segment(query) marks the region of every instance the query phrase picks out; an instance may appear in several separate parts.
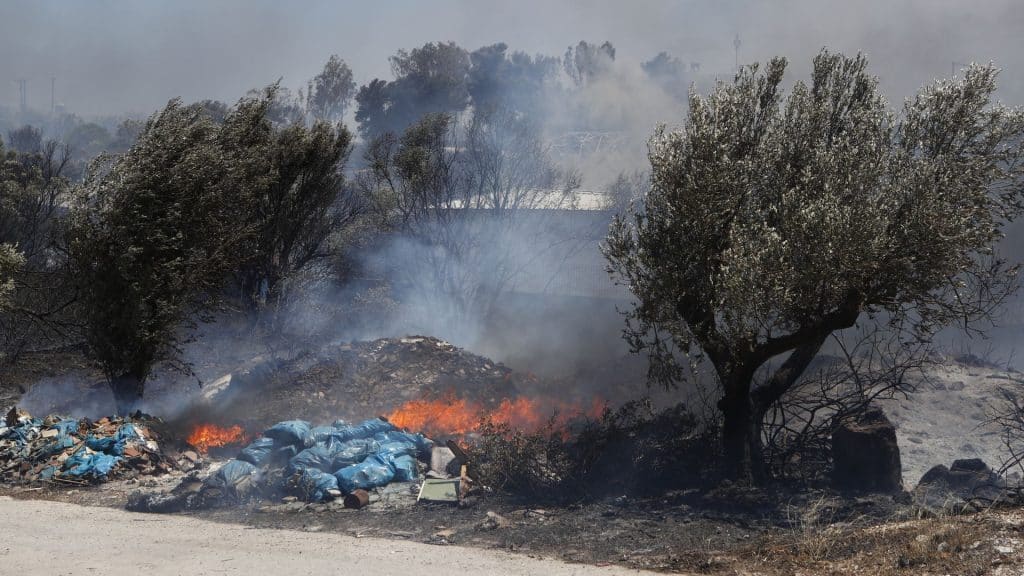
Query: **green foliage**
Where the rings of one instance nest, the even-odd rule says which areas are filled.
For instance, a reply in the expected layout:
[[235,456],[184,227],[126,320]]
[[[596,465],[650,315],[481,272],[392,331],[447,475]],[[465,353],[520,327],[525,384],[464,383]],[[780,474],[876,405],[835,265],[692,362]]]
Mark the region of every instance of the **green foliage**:
[[208,311],[225,278],[237,263],[237,251],[248,234],[239,212],[250,184],[261,176],[257,170],[263,152],[250,137],[259,123],[242,108],[234,111],[220,128],[196,106],[185,106],[175,99],[148,121],[132,148],[124,155],[105,163],[102,158],[93,164],[73,215],[70,237],[70,251],[79,285],[88,349],[113,383],[120,410],[126,410],[142,395],[143,385],[155,361],[175,359],[182,325],[192,311]]
[[108,150],[113,142],[113,138],[107,129],[93,122],[79,123],[66,135],[64,139],[74,155],[84,160],[89,160]]
[[280,298],[283,283],[327,253],[328,237],[358,214],[362,205],[341,196],[343,188],[342,168],[349,153],[351,136],[347,130],[325,122],[276,124],[279,101],[276,85],[242,100],[230,109],[205,103],[186,106],[175,100],[149,119],[125,155],[96,160],[80,193],[71,226],[70,251],[78,280],[88,348],[110,379],[122,411],[142,395],[145,380],[156,362],[165,361],[187,370],[179,361],[179,345],[193,319],[208,320],[232,277],[255,312]]
[[343,117],[355,93],[356,85],[353,79],[353,73],[347,63],[336,55],[332,55],[321,72],[309,82],[306,95],[306,107],[309,114],[317,120],[340,121]]
[[429,43],[410,51],[400,50],[390,59],[394,80],[389,82],[376,79],[360,89],[356,96],[357,105],[356,118],[361,133],[365,139],[369,140],[389,132],[400,132],[427,114],[457,112],[466,108],[469,103],[467,80],[470,68],[470,59],[467,51],[452,42]]
[[[727,452],[736,460],[758,456],[760,437],[757,425],[766,408],[792,386],[831,332],[853,326],[861,314],[884,314],[915,338],[926,338],[955,319],[968,323],[986,317],[1012,288],[1012,270],[990,255],[1005,223],[1021,212],[1023,113],[992,102],[997,71],[991,66],[972,66],[963,78],[926,87],[896,114],[881,95],[862,55],[850,58],[824,51],[815,58],[810,85],[799,80],[785,98],[780,88],[786,63],[781,59],[742,69],[732,83],[721,83],[708,97],[691,94],[689,117],[681,130],[658,129],[650,142],[651,187],[633,213],[615,219],[604,249],[614,275],[631,289],[639,301],[629,316],[628,338],[635,349],[649,351],[655,360],[652,377],[669,385],[683,377],[674,353],[678,351],[712,362],[721,388]],[[774,357],[789,353],[785,361],[758,388],[751,388],[755,371]]]
[[500,43],[480,48],[470,53],[471,67],[467,79],[467,89],[475,109],[492,110],[501,108],[514,110],[535,118],[542,114],[543,101],[547,90],[556,81],[559,65],[557,58],[540,55],[532,57],[522,52],[508,52],[507,44]]
[[[243,224],[253,232],[242,247],[238,277],[241,288],[253,311],[260,312],[264,307],[278,305],[285,283],[310,266],[331,256],[331,237],[352,225],[366,211],[366,204],[355,191],[345,186],[343,170],[351,149],[351,133],[343,126],[336,127],[324,120],[309,126],[298,122],[277,128],[265,122],[246,135],[253,140],[240,146],[256,146],[263,152],[254,168],[260,176],[259,180],[247,188],[243,200]],[[273,96],[273,89],[262,97],[243,100],[238,107],[247,117],[258,118]]]

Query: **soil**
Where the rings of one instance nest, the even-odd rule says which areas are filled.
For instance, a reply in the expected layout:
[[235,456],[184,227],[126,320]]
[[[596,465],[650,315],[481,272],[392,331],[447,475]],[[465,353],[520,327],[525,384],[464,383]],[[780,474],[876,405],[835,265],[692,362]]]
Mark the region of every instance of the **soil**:
[[[407,576],[451,573],[509,575],[549,574],[555,576],[578,574],[580,568],[555,561],[493,551],[434,547],[419,543],[322,533],[313,525],[301,530],[270,530],[220,524],[182,516],[146,517],[112,509],[89,509],[55,502],[0,500],[0,508],[5,518],[4,540],[0,545],[0,560],[5,574],[123,574],[144,573],[150,576],[212,574],[288,574],[333,575],[355,571],[366,576],[401,574]],[[636,572],[614,567],[601,569],[601,574],[616,575]]]
[[[363,510],[344,509],[341,504],[264,503],[177,514],[132,514],[122,509],[131,491],[169,489],[180,477],[171,476],[143,482],[121,481],[72,490],[49,487],[4,487],[0,492],[0,510],[16,537],[6,546],[6,566],[23,564],[37,570],[52,558],[71,558],[71,549],[53,544],[47,533],[56,524],[78,536],[75,551],[84,550],[77,562],[132,562],[159,564],[168,553],[187,556],[204,567],[226,555],[236,571],[244,563],[230,546],[200,544],[215,534],[243,550],[260,549],[261,562],[295,562],[296,550],[330,550],[317,558],[344,560],[348,546],[365,547],[369,571],[378,570],[379,550],[405,550],[446,572],[450,557],[471,563],[490,558],[501,566],[480,573],[560,573],[557,564],[532,564],[533,558],[676,573],[725,575],[754,574],[777,576],[797,574],[1020,574],[1024,566],[1024,510],[996,510],[965,516],[917,518],[913,509],[885,496],[851,498],[823,493],[794,494],[787,503],[781,494],[766,494],[744,489],[726,489],[716,494],[681,493],[650,500],[610,500],[568,507],[539,508],[490,495],[475,498],[462,507],[416,504],[412,495],[396,484]],[[117,547],[114,520],[133,532],[132,542],[141,542],[110,557],[108,546]],[[467,549],[516,553],[500,560]],[[179,542],[184,548],[168,552],[169,541]],[[420,546],[453,547],[457,554]],[[147,539],[148,523],[161,532]],[[235,524],[254,530],[243,532],[230,528]],[[312,564],[312,573],[321,573],[322,565]]]

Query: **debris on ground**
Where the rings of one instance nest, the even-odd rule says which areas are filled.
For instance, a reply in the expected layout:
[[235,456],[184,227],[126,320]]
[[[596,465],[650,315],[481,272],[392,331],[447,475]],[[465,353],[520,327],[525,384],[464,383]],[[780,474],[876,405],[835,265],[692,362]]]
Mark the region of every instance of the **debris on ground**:
[[350,425],[339,419],[329,426],[313,426],[307,421],[293,420],[276,423],[214,472],[201,481],[196,475],[186,479],[172,494],[138,495],[129,503],[129,509],[155,512],[216,507],[260,499],[310,503],[330,502],[343,497],[346,508],[362,508],[371,501],[369,490],[382,488],[394,483],[412,483],[418,481],[429,466],[435,443],[422,435],[401,430],[385,420],[377,418]]
[[129,418],[106,417],[96,421],[66,418],[50,414],[44,418],[34,418],[23,410],[12,408],[7,414],[0,432],[0,481],[10,483],[28,483],[40,481],[73,484],[93,483],[128,474],[154,475],[166,473],[172,470],[189,470],[196,467],[202,459],[194,451],[175,452],[173,457],[162,450],[156,430],[163,423],[159,420],[139,413]]
[[197,415],[206,410],[222,420],[245,422],[248,429],[259,429],[275,422],[284,414],[309,421],[328,421],[337,417],[354,420],[373,414],[385,414],[407,402],[424,398],[441,398],[454,391],[461,397],[488,407],[496,407],[503,400],[536,390],[541,384],[536,376],[515,371],[501,364],[459,348],[445,341],[433,337],[414,336],[334,344],[288,359],[270,358],[254,365],[241,368],[216,381],[192,409]]

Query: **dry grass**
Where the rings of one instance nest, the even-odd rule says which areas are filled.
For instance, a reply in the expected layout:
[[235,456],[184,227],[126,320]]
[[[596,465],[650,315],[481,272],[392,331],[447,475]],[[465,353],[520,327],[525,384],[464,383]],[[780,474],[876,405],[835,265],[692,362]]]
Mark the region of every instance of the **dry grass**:
[[967,516],[953,516],[861,526],[846,524],[829,525],[827,517],[812,521],[811,514],[794,530],[766,535],[746,549],[730,551],[729,568],[719,573],[781,575],[805,574],[893,576],[913,574],[953,574],[966,576],[989,574],[1019,574],[1024,562],[1024,512],[990,512]]

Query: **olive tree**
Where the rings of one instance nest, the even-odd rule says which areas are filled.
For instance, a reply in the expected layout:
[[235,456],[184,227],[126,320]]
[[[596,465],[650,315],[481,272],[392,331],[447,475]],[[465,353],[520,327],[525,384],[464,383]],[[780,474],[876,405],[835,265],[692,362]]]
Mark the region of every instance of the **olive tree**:
[[244,192],[258,180],[262,149],[252,145],[253,120],[238,108],[228,115],[223,125],[216,124],[198,105],[186,106],[174,100],[148,120],[134,145],[123,155],[108,162],[96,161],[79,193],[70,228],[70,253],[77,280],[87,349],[108,377],[120,414],[129,411],[142,396],[145,382],[156,362],[176,360],[183,324],[210,308],[228,273],[236,266],[239,248],[249,232],[240,222],[239,206],[244,206]]
[[884,318],[907,338],[926,339],[955,320],[969,327],[986,316],[1013,289],[1013,269],[992,254],[1005,223],[1021,213],[1021,137],[1024,132],[1024,114],[993,102],[997,72],[993,66],[970,66],[961,77],[928,85],[895,112],[882,96],[863,56],[848,57],[823,51],[814,59],[810,82],[799,81],[783,96],[784,58],[742,69],[731,83],[721,83],[706,97],[691,92],[687,120],[679,130],[657,129],[649,144],[650,188],[630,212],[615,218],[604,247],[611,273],[631,290],[637,302],[628,315],[626,336],[634,349],[651,353],[653,378],[669,385],[684,378],[683,361],[711,363],[717,384],[723,449],[731,475],[762,478],[762,422],[767,409],[796,383],[831,333],[855,326],[862,317]]

